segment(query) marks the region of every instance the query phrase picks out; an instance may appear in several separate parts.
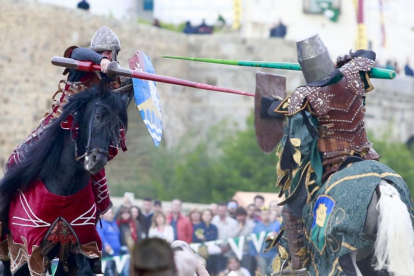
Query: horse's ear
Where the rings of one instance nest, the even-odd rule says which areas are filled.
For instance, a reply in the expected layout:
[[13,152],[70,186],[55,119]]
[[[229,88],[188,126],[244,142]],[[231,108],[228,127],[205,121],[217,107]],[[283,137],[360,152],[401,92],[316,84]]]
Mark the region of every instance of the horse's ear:
[[103,76],[99,84],[98,89],[99,97],[102,99],[106,98],[106,97],[111,94],[108,93],[111,93],[111,89],[109,85],[110,81],[108,78],[104,77]]
[[133,82],[131,78],[128,78],[122,83],[122,87],[118,90],[120,90],[122,100],[126,103],[127,107],[128,107],[133,98],[134,94]]
[[129,90],[121,93],[121,98],[125,103],[127,107],[128,107],[131,102],[133,98],[133,90]]

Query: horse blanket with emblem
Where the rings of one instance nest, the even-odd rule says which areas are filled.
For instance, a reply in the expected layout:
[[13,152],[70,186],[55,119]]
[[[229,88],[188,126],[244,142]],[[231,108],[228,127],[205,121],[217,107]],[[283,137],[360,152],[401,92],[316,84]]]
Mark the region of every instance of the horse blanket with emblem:
[[76,194],[68,196],[60,196],[50,193],[46,188],[42,181],[38,180],[31,183],[29,187],[24,191],[19,191],[11,203],[9,215],[9,227],[11,234],[8,234],[7,240],[0,241],[0,256],[7,256],[5,243],[9,244],[8,245],[11,263],[11,270],[14,274],[23,264],[27,262],[32,275],[45,275],[47,262],[41,253],[41,246],[45,239],[51,242],[69,243],[72,247],[75,246],[77,251],[90,259],[101,258],[102,254],[102,242],[96,230],[97,216],[97,207],[94,194],[92,191],[92,182]]
[[364,236],[363,232],[367,210],[376,187],[382,179],[392,184],[398,191],[403,202],[407,205],[411,218],[414,224],[414,205],[409,191],[402,177],[385,165],[379,162],[370,160],[355,163],[332,175],[317,192],[312,199],[310,204],[305,205],[303,212],[305,226],[306,246],[312,260],[309,269],[312,275],[345,275],[339,264],[339,257],[357,249],[368,248],[374,246],[374,241]]

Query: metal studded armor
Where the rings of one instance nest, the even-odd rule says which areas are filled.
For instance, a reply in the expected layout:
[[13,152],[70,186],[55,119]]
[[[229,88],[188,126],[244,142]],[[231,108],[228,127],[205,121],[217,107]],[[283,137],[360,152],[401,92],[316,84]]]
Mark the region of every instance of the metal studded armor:
[[[293,270],[304,270],[309,264],[310,257],[306,249],[302,211],[307,202],[311,202],[312,198],[321,188],[330,175],[340,170],[350,163],[365,160],[378,160],[379,157],[368,140],[364,126],[364,118],[365,108],[364,104],[365,94],[373,89],[370,83],[368,73],[374,65],[375,53],[371,51],[359,51],[346,57],[337,63],[340,67],[331,71],[330,65],[326,58],[327,52],[319,55],[321,70],[320,79],[314,78],[315,63],[318,56],[314,57],[314,49],[319,49],[324,47],[320,40],[312,40],[316,45],[307,45],[312,42],[298,44],[298,57],[309,55],[310,62],[301,64],[307,85],[299,87],[290,96],[279,102],[274,112],[284,114],[288,119],[280,149],[277,154],[280,160],[277,165],[277,171],[278,177],[277,184],[280,188],[280,194],[286,195],[283,201],[284,207],[282,213],[283,221],[283,231],[276,240],[289,251],[289,258]],[[286,259],[280,255],[278,260]],[[313,69],[308,71],[307,64]]]
[[356,155],[365,159],[376,160],[380,157],[372,148],[372,144],[368,141],[364,125],[364,118],[365,108],[364,103],[365,85],[361,77],[360,72],[368,72],[374,64],[374,61],[363,57],[357,57],[342,66],[339,70],[344,77],[336,83],[322,87],[312,86],[306,86],[297,88],[291,96],[288,108],[288,115],[291,116],[304,109],[308,109],[317,119],[318,123],[318,149],[323,155],[323,165],[326,169],[325,174],[333,170],[349,156]]

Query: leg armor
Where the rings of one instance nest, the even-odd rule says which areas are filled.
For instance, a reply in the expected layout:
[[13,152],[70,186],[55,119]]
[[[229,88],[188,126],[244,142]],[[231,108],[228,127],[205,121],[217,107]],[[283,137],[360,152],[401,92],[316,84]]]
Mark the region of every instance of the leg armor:
[[291,258],[292,268],[294,270],[298,270],[306,267],[308,263],[308,257],[305,245],[304,234],[304,228],[302,216],[302,210],[307,198],[307,193],[305,185],[302,182],[299,187],[297,193],[285,206],[282,211],[282,216],[284,221],[285,227],[285,231],[286,237],[288,241],[288,247]]

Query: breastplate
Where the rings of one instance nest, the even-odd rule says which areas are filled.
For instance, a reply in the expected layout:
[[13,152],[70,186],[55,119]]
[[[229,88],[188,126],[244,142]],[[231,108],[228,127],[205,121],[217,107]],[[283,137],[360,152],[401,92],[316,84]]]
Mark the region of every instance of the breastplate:
[[291,97],[291,101],[288,109],[290,114],[293,114],[302,108],[307,105],[310,111],[318,119],[318,149],[323,155],[323,161],[324,165],[342,162],[348,156],[356,154],[364,158],[371,159],[378,159],[379,157],[372,148],[372,144],[368,141],[364,125],[364,119],[365,107],[363,101],[363,97],[365,93],[364,84],[360,75],[360,71],[368,71],[373,65],[373,61],[363,58],[356,58],[351,61],[340,68],[343,78],[338,82],[334,84],[321,87],[313,87],[307,86],[297,88]]

